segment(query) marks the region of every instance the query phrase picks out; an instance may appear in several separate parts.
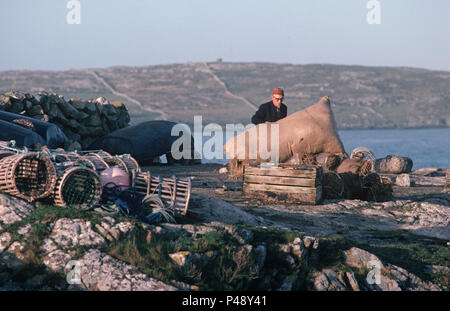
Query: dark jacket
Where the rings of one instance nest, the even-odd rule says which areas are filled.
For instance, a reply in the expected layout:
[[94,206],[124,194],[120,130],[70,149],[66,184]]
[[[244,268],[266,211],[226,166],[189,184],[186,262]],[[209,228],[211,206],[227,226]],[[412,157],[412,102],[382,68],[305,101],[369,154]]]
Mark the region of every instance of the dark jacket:
[[274,106],[272,101],[271,101],[261,105],[251,119],[251,122],[256,125],[267,121],[271,122],[275,122],[287,116],[287,107],[285,104],[281,103],[279,110],[279,114],[277,114],[277,108]]

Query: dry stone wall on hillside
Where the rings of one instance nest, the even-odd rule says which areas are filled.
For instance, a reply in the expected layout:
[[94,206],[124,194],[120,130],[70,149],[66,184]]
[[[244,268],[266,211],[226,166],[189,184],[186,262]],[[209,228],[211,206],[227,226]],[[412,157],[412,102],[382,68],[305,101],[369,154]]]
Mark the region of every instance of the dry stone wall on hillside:
[[18,92],[8,92],[0,95],[0,109],[5,111],[30,117],[43,121],[55,124],[65,133],[68,139],[63,149],[71,151],[85,149],[97,138],[106,135],[116,130],[128,126],[130,121],[130,117],[126,106],[120,102],[110,102],[102,96],[96,99],[85,100],[81,98],[73,98],[66,100],[63,95],[41,91],[37,96],[28,93]]

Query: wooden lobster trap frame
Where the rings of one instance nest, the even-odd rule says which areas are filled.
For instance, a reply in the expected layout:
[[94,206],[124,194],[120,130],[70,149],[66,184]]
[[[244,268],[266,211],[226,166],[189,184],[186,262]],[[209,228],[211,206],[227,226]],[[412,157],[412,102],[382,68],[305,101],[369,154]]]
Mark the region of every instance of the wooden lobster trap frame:
[[81,156],[77,159],[74,162],[83,165],[85,165],[89,168],[95,170],[95,171],[100,172],[110,167],[109,166],[102,157],[90,155],[84,155],[86,156]]
[[130,155],[126,154],[124,155],[114,156],[104,151],[100,150],[99,152],[91,152],[86,155],[96,157],[107,163],[109,167],[116,166],[120,167],[122,169],[132,178],[132,171],[141,172],[140,167],[137,161]]
[[137,173],[142,172],[138,163],[132,156],[128,154],[123,154],[125,155],[118,155],[114,157],[121,159],[124,162],[128,169],[129,174],[132,174],[133,171]]
[[7,150],[0,150],[0,159],[2,159],[9,156],[16,154],[12,152]]
[[150,172],[145,172],[135,173],[132,179],[132,185],[137,191],[139,193],[145,196],[151,194],[157,194],[165,204],[174,208],[176,212],[182,215],[186,215],[188,209],[191,191],[191,182],[189,178],[185,179],[178,179],[174,176],[170,178],[164,178],[157,176],[151,176]]
[[51,153],[52,156],[56,163],[69,162],[75,161],[80,158],[80,157],[81,156],[76,153],[72,152],[66,153],[62,152],[58,152],[56,153]]
[[51,160],[48,156],[34,152],[11,155],[0,160],[0,191],[1,191],[28,201],[32,201],[50,196],[56,184],[57,179],[56,170]]
[[54,204],[63,207],[69,207],[86,210],[94,207],[100,200],[102,192],[102,184],[99,175],[93,170],[89,168],[81,166],[74,166],[68,167],[62,166],[57,169],[58,174],[58,178],[53,195]]

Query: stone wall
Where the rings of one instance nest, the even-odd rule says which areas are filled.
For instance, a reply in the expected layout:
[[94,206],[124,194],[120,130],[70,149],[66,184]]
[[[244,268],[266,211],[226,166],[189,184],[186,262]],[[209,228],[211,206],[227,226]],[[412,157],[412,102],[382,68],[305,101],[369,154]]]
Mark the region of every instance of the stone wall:
[[63,95],[41,91],[37,96],[28,93],[18,92],[8,92],[0,95],[0,110],[23,115],[47,122],[55,124],[65,133],[69,140],[65,144],[64,149],[68,151],[85,149],[97,138],[129,125],[130,117],[127,109],[123,103],[119,102],[110,102],[103,97],[95,99],[86,100],[79,98],[73,98],[66,100]]

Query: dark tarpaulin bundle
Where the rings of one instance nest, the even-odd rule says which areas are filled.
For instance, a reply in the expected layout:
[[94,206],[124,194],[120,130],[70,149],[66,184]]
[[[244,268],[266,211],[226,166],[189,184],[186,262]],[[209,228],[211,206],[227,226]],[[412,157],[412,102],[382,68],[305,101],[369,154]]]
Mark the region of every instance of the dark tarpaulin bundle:
[[[152,162],[154,158],[170,153],[171,149],[172,143],[177,140],[180,136],[171,136],[172,129],[177,123],[169,121],[157,120],[145,122],[132,126],[117,130],[95,141],[87,148],[92,149],[100,149],[114,155],[123,154],[129,154],[141,164],[148,164]],[[194,144],[191,136],[191,149],[194,149]]]
[[[42,121],[25,116],[4,111],[0,111],[0,120],[6,121],[13,124],[12,122],[15,120],[25,120],[30,121],[33,125],[34,130],[43,138],[44,142],[42,145],[47,145],[50,149],[56,148],[63,147],[65,142],[69,139],[67,137],[64,133],[57,125],[47,122]],[[11,140],[12,138],[5,140]]]
[[16,142],[15,146],[22,147],[33,148],[36,144],[45,145],[46,143],[45,141],[40,135],[33,131],[16,124],[2,120],[0,120],[0,141],[9,141],[13,140]]

